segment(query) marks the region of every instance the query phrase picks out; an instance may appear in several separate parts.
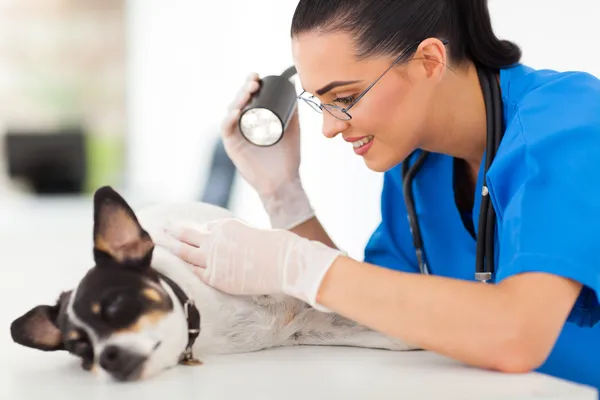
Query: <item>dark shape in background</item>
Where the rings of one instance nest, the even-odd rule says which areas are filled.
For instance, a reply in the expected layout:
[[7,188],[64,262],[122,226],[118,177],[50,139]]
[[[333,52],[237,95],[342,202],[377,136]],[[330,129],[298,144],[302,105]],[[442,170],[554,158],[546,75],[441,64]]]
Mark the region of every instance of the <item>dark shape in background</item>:
[[53,131],[9,130],[5,137],[5,145],[8,175],[12,179],[24,181],[33,192],[39,195],[78,194],[84,193],[87,173],[87,157],[83,127],[70,127]]
[[214,146],[212,159],[208,174],[207,180],[201,196],[201,201],[225,208],[229,209],[231,198],[231,192],[235,178],[236,170],[235,166],[226,153],[222,140],[218,139]]

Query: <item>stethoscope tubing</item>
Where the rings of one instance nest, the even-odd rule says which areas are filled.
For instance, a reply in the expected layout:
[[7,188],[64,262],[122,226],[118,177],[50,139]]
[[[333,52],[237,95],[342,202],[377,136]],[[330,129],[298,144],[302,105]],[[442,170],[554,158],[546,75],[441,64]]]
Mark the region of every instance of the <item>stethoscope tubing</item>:
[[[495,269],[494,257],[494,246],[496,222],[496,216],[488,189],[486,176],[500,146],[504,132],[503,105],[499,85],[493,72],[486,68],[477,68],[478,75],[484,99],[486,112],[486,149],[484,171],[478,227],[476,250],[476,258],[475,279],[485,283],[493,280]],[[427,262],[413,196],[412,184],[417,173],[424,163],[429,153],[423,150],[413,165],[409,166],[410,155],[402,164],[403,191],[410,231],[412,236],[420,272],[425,275],[430,273]]]

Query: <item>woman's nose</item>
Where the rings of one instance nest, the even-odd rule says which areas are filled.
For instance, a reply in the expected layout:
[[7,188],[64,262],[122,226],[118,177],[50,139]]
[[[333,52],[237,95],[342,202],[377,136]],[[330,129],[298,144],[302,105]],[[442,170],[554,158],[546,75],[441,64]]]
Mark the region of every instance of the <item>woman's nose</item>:
[[343,121],[333,116],[324,110],[323,113],[323,118],[322,131],[324,136],[328,138],[333,138],[346,129],[349,125],[347,121]]

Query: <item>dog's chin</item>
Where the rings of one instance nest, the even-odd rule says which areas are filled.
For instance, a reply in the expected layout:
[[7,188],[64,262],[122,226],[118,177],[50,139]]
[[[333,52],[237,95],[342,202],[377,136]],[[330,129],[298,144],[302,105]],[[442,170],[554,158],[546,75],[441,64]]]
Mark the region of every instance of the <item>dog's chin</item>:
[[100,368],[98,368],[95,374],[100,382],[107,383],[122,383],[140,381],[144,379],[143,374],[143,367],[133,372],[127,376],[122,376],[114,375]]
[[160,374],[163,370],[171,368],[168,366],[164,366],[161,368],[154,367],[146,361],[142,365],[125,375],[111,373],[99,367],[94,368],[94,373],[99,381],[105,383],[128,383],[146,380]]
[[100,382],[107,383],[112,383],[117,381],[112,375],[103,369],[98,366],[96,366],[93,371],[95,375]]
[[154,377],[178,365],[181,352],[176,352],[168,351],[171,349],[164,349],[165,351],[157,351],[147,359],[142,368],[138,373],[136,380],[146,380]]

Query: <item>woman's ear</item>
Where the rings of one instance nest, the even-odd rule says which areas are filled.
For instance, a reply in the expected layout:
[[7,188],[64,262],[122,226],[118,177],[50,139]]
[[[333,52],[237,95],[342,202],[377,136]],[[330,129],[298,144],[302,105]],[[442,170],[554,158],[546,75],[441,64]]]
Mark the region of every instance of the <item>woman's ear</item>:
[[446,68],[447,70],[448,56],[446,46],[439,38],[428,38],[421,42],[414,57],[420,62],[425,76],[428,79],[432,79],[439,81],[442,77]]
[[148,233],[141,226],[133,211],[119,194],[110,187],[106,186],[97,190],[94,195],[94,255],[97,266],[121,266],[139,268],[149,267],[151,256],[154,248],[154,244]]

